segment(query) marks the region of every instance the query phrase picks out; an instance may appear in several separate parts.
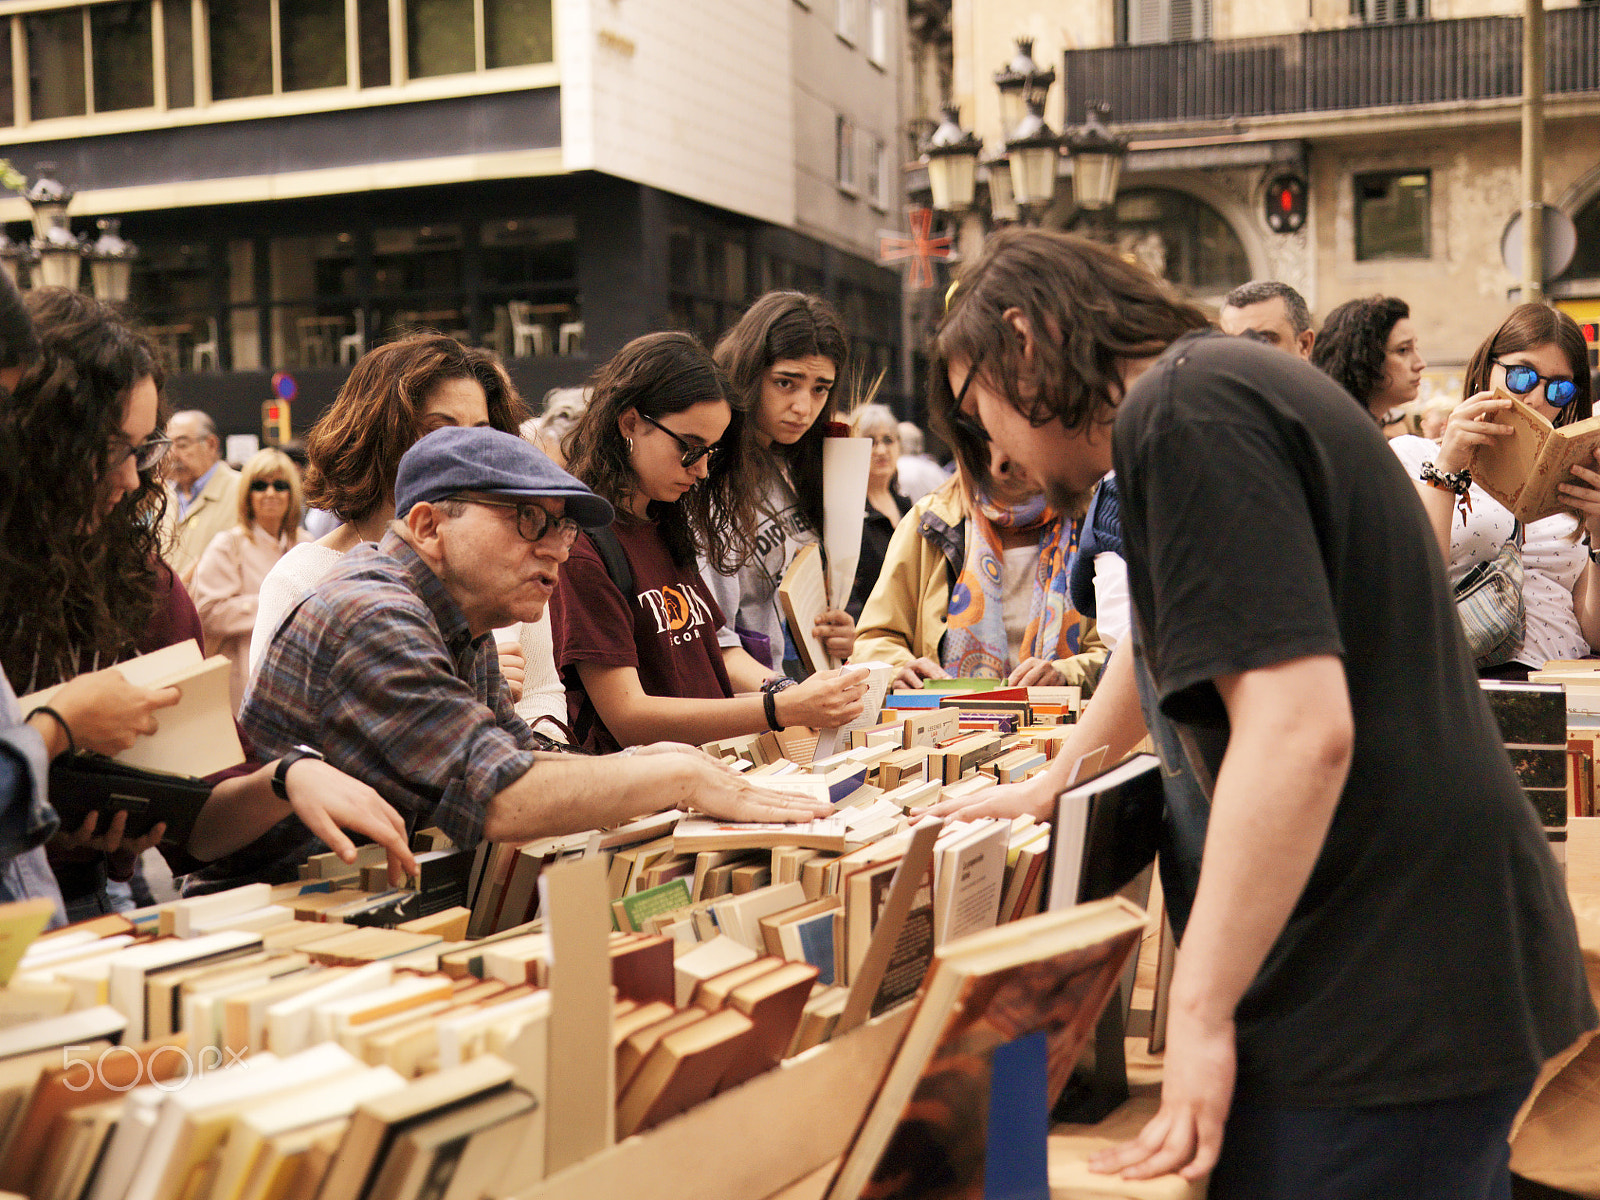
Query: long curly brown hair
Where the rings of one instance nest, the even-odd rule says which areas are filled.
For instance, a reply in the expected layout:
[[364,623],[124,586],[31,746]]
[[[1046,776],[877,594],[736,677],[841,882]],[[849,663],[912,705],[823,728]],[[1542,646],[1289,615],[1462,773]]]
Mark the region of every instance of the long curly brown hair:
[[30,293],[25,303],[40,343],[37,355],[26,360],[13,394],[0,396],[0,653],[0,663],[19,694],[72,678],[87,663],[110,664],[129,653],[155,609],[165,488],[155,471],[140,474],[140,487],[102,515],[112,450],[119,445],[129,392],[142,378],[153,378],[159,389],[163,377],[152,348],[113,308],[72,290],[43,289]]
[[718,571],[730,575],[753,554],[753,534],[758,518],[753,498],[758,494],[749,455],[744,451],[744,430],[750,418],[747,402],[731,387],[704,347],[691,334],[674,332],[648,334],[630,341],[591,379],[592,397],[581,419],[568,434],[563,446],[570,472],[613,505],[621,522],[638,484],[618,421],[631,408],[652,419],[683,411],[701,402],[726,401],[732,410],[731,421],[711,459],[708,477],[674,503],[651,502],[648,509],[676,565],[691,568],[699,554]]

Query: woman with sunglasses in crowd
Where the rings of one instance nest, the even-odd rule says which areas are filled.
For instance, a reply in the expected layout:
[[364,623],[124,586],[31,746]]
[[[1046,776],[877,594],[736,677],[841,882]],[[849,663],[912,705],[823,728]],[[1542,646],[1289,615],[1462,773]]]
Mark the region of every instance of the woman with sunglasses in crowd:
[[576,536],[551,605],[556,661],[567,687],[573,731],[584,746],[600,752],[667,739],[694,744],[793,725],[834,726],[859,716],[865,686],[853,671],[828,671],[785,691],[736,696],[716,637],[724,616],[697,569],[697,560],[730,575],[749,555],[757,518],[749,460],[737,453],[748,412],[700,343],[685,333],[655,333],[630,341],[595,377],[591,402],[564,445],[570,472],[614,506],[618,517],[611,529]]
[[[1511,402],[1494,393],[1500,387],[1559,427],[1588,418],[1593,410],[1586,343],[1576,323],[1566,314],[1540,303],[1519,305],[1471,357],[1464,375],[1465,399],[1451,415],[1438,442],[1408,435],[1390,442],[1412,476],[1431,520],[1454,585],[1478,562],[1491,560],[1517,531],[1512,514],[1475,484],[1466,487],[1473,450],[1513,431],[1496,418]],[[1600,574],[1590,546],[1600,538],[1600,464],[1574,468],[1574,478],[1560,487],[1579,517],[1565,512],[1528,524],[1523,532],[1525,635],[1510,664],[1482,672],[1497,678],[1522,678],[1549,660],[1583,657],[1600,641]]]
[[205,632],[208,653],[221,654],[231,659],[230,697],[233,709],[237,713],[249,675],[249,644],[254,627],[261,580],[292,547],[311,539],[300,526],[303,498],[299,473],[291,459],[279,449],[265,448],[252,457],[243,468],[238,489],[238,524],[214,536],[196,565],[190,589]]

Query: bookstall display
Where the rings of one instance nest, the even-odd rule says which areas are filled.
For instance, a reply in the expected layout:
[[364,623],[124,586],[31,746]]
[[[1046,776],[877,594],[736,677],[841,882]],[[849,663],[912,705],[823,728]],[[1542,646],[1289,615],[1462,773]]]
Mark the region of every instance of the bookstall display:
[[[1050,904],[1054,830],[1030,819],[944,822],[911,814],[945,795],[1027,777],[1051,760],[1077,707],[1076,689],[1006,689],[975,698],[947,691],[931,709],[884,706],[811,758],[806,741],[766,734],[707,745],[763,786],[828,795],[834,814],[803,825],[732,825],[666,812],[614,829],[523,844],[452,848],[435,829],[417,835],[418,875],[391,889],[380,850],[362,847],[354,864],[318,854],[290,885],[255,884],[39,933],[49,912],[33,901],[0,910],[0,1190],[48,1200],[468,1200],[637,1194],[749,1200],[805,1183],[813,1195],[852,1200],[870,1178],[875,1194],[918,1195],[917,1185],[882,1190],[926,1089],[942,1087],[951,1063],[981,1064],[952,1102],[981,1109],[979,1151],[938,1129],[918,1130],[975,1189],[1045,1182],[1047,1118],[1144,932],[1144,913],[1124,898]],[[1075,870],[1108,820],[1088,804],[1072,839]],[[990,1119],[1001,1104],[1034,1120]]]

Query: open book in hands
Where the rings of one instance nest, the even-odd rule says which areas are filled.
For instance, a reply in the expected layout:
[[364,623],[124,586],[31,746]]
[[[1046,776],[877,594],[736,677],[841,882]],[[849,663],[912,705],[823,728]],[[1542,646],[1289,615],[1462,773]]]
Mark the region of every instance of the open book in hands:
[[1556,428],[1540,414],[1499,387],[1494,394],[1511,402],[1509,407],[1491,415],[1488,419],[1514,428],[1513,434],[1495,438],[1491,444],[1478,446],[1469,465],[1473,480],[1525,525],[1563,511],[1572,511],[1571,503],[1559,490],[1559,485],[1570,482],[1585,483],[1572,475],[1573,464],[1595,468],[1595,450],[1600,447],[1600,415]]

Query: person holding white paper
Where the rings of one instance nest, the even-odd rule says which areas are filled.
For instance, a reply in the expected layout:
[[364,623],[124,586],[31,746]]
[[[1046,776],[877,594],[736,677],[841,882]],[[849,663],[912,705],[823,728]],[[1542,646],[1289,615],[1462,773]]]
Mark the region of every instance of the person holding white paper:
[[724,617],[696,565],[730,569],[747,560],[758,517],[750,484],[751,462],[738,453],[746,411],[702,346],[687,334],[662,333],[643,336],[626,345],[596,376],[591,403],[567,442],[571,471],[619,514],[612,528],[580,533],[559,576],[551,607],[557,664],[566,683],[573,731],[586,747],[600,752],[667,739],[694,744],[793,725],[837,726],[861,714],[865,672],[830,670],[790,689],[737,696],[715,635]]
[[[740,454],[755,463],[753,484],[760,514],[752,555],[732,573],[724,574],[703,561],[701,574],[726,619],[717,636],[734,691],[750,691],[802,672],[777,601],[777,589],[800,547],[817,541],[824,526],[823,441],[836,412],[835,388],[848,360],[848,343],[838,314],[820,297],[782,290],[763,295],[719,341],[713,354],[750,416],[741,436]],[[814,632],[835,660],[848,659],[854,647],[855,622],[840,606],[847,597],[835,597],[835,606],[818,616]]]
[[[126,748],[134,733],[155,731],[160,709],[178,700],[175,690],[115,687],[120,672],[101,671],[133,656],[203,635],[197,613],[182,584],[158,555],[164,487],[155,472],[170,443],[159,431],[159,370],[153,351],[112,308],[71,290],[44,288],[31,291],[26,302],[41,342],[39,358],[25,367],[10,396],[0,399],[0,454],[13,495],[48,497],[50,503],[7,506],[0,571],[0,665],[22,695],[96,672],[103,675],[100,700],[90,707],[68,704],[66,689],[30,715],[49,752]],[[290,813],[352,861],[355,850],[342,826],[388,848],[393,876],[416,867],[399,816],[369,788],[313,757],[285,758],[277,763],[247,762],[219,775],[184,852],[173,851],[181,869],[238,848]],[[107,910],[106,879],[131,878],[138,856],[162,837],[159,825],[144,838],[125,842],[121,815],[101,830],[90,816],[78,830],[55,835],[50,860],[73,918]],[[118,711],[123,731],[107,734],[105,717]]]

